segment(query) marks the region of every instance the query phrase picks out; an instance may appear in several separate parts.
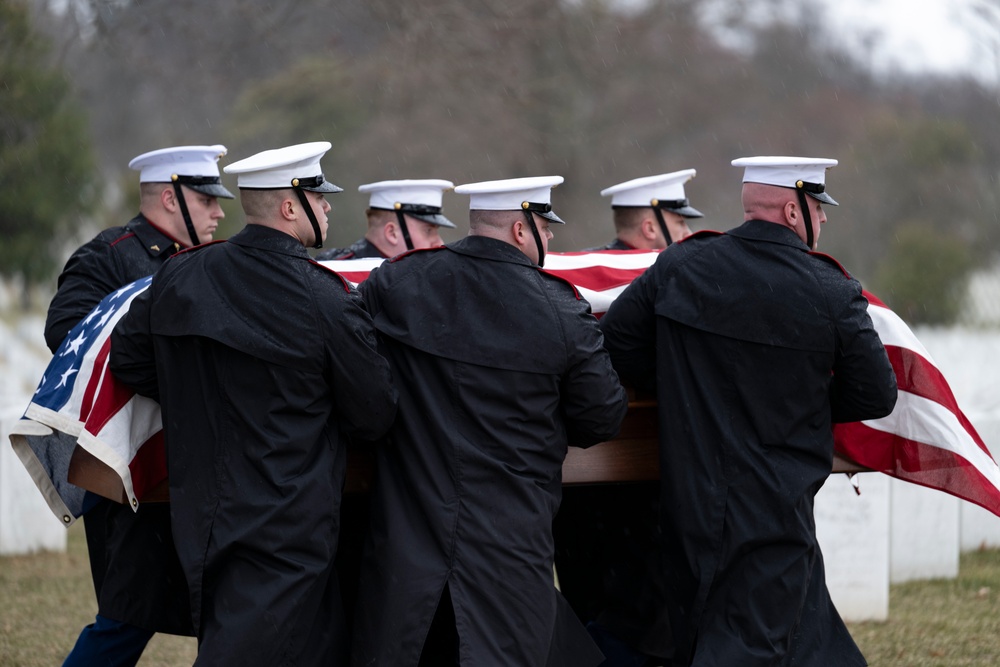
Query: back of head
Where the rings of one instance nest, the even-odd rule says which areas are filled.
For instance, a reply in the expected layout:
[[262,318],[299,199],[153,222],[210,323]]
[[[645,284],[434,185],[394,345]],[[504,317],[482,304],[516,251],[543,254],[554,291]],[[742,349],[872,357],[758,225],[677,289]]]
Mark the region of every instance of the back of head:
[[794,190],[760,183],[747,182],[743,184],[742,203],[744,211],[744,220],[760,220],[777,223],[783,223],[783,210],[787,202],[796,202],[796,194]]
[[[249,223],[273,227],[292,234],[289,229],[288,221],[282,221],[278,204],[291,194],[297,199],[311,224],[313,236],[313,247],[321,248],[325,234],[306,195],[306,191],[321,194],[342,192],[342,188],[326,180],[320,163],[321,159],[332,146],[329,142],[321,141],[293,145],[282,148],[263,151],[224,167],[226,173],[237,175],[242,204]],[[271,192],[279,197],[276,202],[267,192]]]
[[470,210],[469,214],[470,230],[470,235],[497,238],[507,233],[515,222],[523,219],[520,212],[512,211]]

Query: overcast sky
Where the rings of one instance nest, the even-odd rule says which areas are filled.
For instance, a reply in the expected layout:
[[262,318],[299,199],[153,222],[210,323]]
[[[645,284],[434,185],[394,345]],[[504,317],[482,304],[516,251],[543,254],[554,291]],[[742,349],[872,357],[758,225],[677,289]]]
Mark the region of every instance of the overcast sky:
[[995,43],[990,43],[990,35],[995,41],[1000,35],[1000,12],[995,11],[993,25],[972,10],[973,5],[1000,7],[998,0],[827,0],[829,22],[841,29],[847,44],[854,44],[861,48],[866,36],[880,37],[872,53],[873,64],[880,70],[896,67],[909,71],[968,72],[989,81],[998,81],[997,64],[994,53]]

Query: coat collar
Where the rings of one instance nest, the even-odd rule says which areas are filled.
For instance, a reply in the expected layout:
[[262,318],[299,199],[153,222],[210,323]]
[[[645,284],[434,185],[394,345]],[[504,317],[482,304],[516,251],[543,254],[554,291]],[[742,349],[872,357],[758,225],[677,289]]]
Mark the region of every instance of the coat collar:
[[140,213],[125,226],[133,232],[150,256],[157,257],[163,255],[173,255],[181,249],[180,244],[160,230]]
[[310,258],[306,248],[296,239],[288,234],[262,225],[248,224],[239,232],[230,238],[229,242],[244,247],[253,248],[306,259]]
[[730,230],[725,234],[745,239],[775,243],[792,247],[805,251],[810,251],[808,247],[798,236],[795,232],[788,228],[778,224],[760,220],[751,220],[738,227]]
[[451,250],[460,254],[473,257],[521,265],[533,268],[540,268],[516,247],[503,241],[483,236],[467,236],[458,241],[445,246]]

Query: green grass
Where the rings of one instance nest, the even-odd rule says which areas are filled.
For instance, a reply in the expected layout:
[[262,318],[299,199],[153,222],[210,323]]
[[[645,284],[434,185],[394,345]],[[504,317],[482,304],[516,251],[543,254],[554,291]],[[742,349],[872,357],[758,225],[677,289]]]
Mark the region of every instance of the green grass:
[[[49,667],[60,665],[73,646],[81,629],[94,620],[96,606],[82,522],[69,529],[67,553],[62,554],[50,553],[0,558],[0,664],[4,667]],[[196,653],[195,639],[158,634],[154,636],[138,665],[142,667],[168,667],[193,664]]]
[[[907,583],[891,587],[889,621],[850,624],[850,631],[873,667],[963,667],[1000,665],[1000,551],[988,550],[963,555],[958,579]],[[66,554],[43,553],[38,555],[0,558],[0,664],[4,667],[49,667],[60,664],[74,643],[81,628],[92,621],[96,610],[82,525],[71,527]],[[193,639],[156,634],[139,663],[141,667],[168,667],[192,664],[197,650]]]
[[985,550],[962,555],[958,580],[938,580],[907,583],[891,587],[889,618],[888,622],[849,624],[850,632],[872,666],[928,667],[963,667],[1000,665],[1000,551]]

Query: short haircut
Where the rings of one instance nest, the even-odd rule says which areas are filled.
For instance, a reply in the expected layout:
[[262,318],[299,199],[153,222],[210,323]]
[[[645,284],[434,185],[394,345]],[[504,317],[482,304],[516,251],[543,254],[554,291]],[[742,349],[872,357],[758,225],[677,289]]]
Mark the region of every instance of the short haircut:
[[780,220],[785,204],[790,201],[797,202],[797,192],[793,189],[752,182],[745,182],[742,189],[741,199],[746,219],[755,217],[766,220],[776,219]]
[[367,208],[365,212],[367,218],[368,224],[370,228],[378,228],[383,226],[390,222],[397,221],[397,217],[395,211],[390,211],[385,209],[371,208]]
[[270,190],[262,189],[244,189],[239,192],[242,207],[247,218],[267,220],[273,219],[275,209],[283,199],[292,196],[289,189]]
[[140,205],[144,208],[148,205],[157,202],[163,190],[169,187],[173,187],[171,183],[157,182],[148,182],[146,183],[140,183]]
[[519,219],[524,219],[523,214],[518,211],[471,210],[469,215],[470,221],[470,231],[477,231],[483,228],[488,228],[501,231],[508,228]]
[[639,226],[644,218],[652,216],[652,209],[648,207],[617,207],[613,209],[613,219],[616,231],[619,233],[635,230]]

